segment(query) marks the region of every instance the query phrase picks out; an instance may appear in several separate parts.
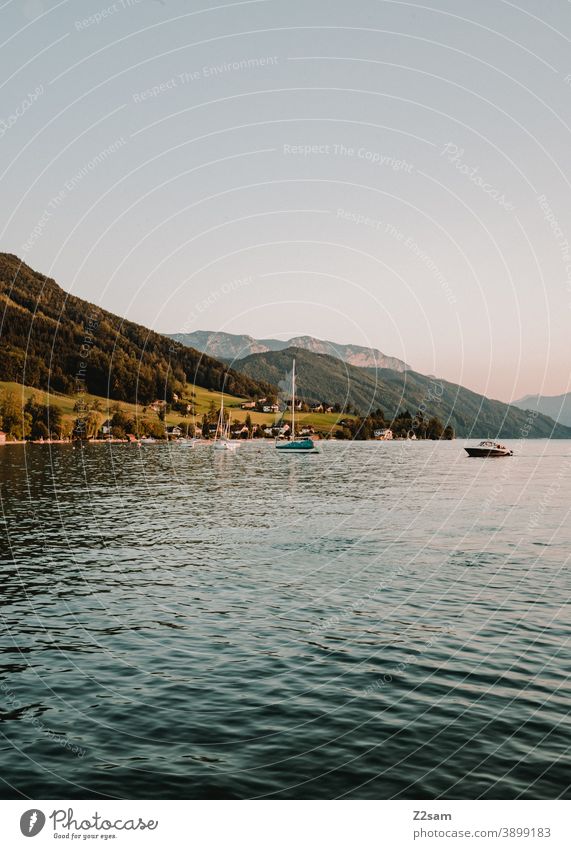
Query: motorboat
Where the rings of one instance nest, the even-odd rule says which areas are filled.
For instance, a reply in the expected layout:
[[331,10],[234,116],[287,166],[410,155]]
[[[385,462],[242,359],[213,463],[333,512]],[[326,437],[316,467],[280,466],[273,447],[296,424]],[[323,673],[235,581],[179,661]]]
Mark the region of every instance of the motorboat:
[[498,457],[513,456],[513,451],[500,443],[490,440],[484,440],[477,446],[464,447],[470,457]]

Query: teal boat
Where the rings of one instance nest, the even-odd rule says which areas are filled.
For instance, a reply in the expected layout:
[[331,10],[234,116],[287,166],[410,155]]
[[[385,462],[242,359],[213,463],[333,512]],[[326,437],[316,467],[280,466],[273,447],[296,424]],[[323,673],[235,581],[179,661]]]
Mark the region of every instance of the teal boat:
[[284,455],[296,453],[300,454],[321,453],[315,442],[311,438],[307,437],[296,439],[295,436],[295,359],[294,357],[292,371],[292,386],[291,401],[292,417],[290,435],[287,439],[276,439],[275,448]]

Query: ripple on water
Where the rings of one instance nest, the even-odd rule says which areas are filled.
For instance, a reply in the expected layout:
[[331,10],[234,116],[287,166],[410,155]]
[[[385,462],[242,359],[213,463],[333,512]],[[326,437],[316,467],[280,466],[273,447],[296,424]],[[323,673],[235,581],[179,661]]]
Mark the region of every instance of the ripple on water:
[[214,458],[209,449],[136,451],[126,446],[0,452],[0,490],[8,555],[2,563],[2,608],[5,636],[0,652],[0,684],[2,688],[0,767],[8,795],[37,797],[282,798],[552,798],[567,794],[569,652],[562,604],[570,587],[562,563],[571,541],[566,519],[571,487],[545,512],[541,529],[530,527],[529,519],[557,471],[562,446],[544,443],[540,463],[523,456],[503,485],[493,516],[485,504],[494,481],[486,466],[460,462],[461,446],[454,444],[395,446],[326,444],[317,462],[277,462],[270,446],[244,444],[234,458]]

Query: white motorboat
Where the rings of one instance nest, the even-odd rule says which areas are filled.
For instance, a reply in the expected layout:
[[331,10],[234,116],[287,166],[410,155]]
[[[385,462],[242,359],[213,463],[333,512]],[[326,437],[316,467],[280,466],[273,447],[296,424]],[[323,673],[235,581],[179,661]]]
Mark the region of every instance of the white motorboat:
[[513,456],[513,451],[500,443],[490,440],[484,440],[477,446],[464,447],[470,457],[500,457]]

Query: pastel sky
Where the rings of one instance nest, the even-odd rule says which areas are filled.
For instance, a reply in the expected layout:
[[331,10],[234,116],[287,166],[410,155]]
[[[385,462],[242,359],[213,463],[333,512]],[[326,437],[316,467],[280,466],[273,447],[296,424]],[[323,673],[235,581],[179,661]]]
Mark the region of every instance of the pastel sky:
[[420,372],[435,374],[496,398],[508,401],[529,393],[559,394],[570,388],[571,258],[570,124],[571,120],[571,4],[530,0],[433,0],[423,3],[374,0],[250,0],[217,3],[204,0],[2,0],[0,7],[0,249],[14,253],[77,295],[162,332],[208,329],[278,338],[307,334],[339,342],[371,345],[403,359]]

